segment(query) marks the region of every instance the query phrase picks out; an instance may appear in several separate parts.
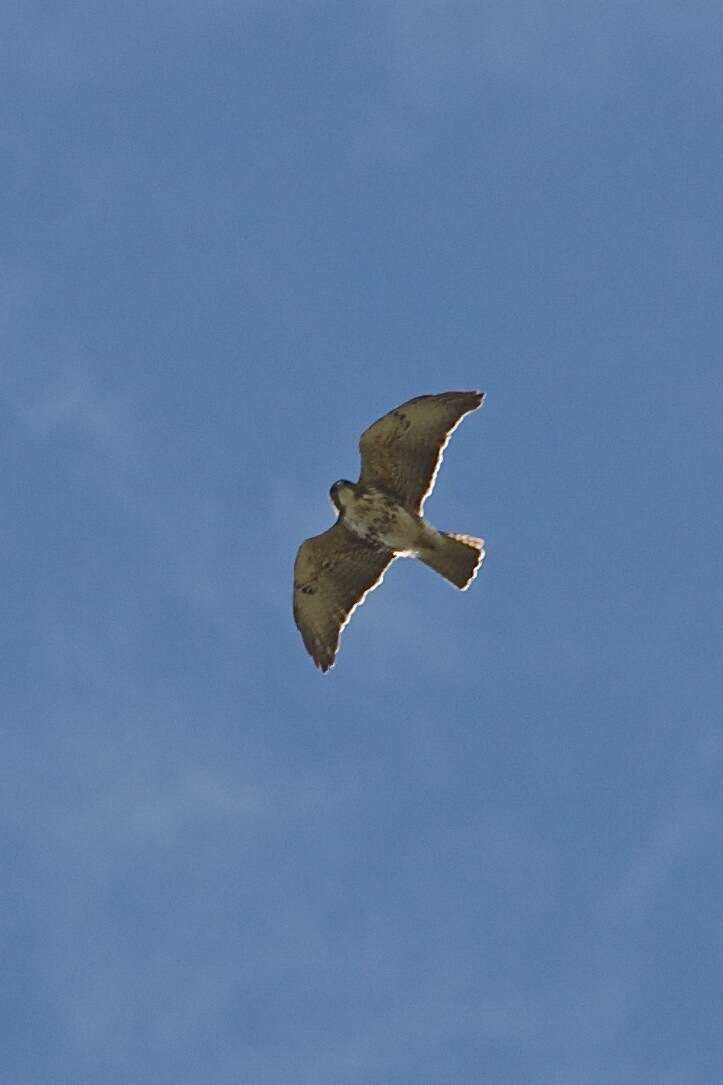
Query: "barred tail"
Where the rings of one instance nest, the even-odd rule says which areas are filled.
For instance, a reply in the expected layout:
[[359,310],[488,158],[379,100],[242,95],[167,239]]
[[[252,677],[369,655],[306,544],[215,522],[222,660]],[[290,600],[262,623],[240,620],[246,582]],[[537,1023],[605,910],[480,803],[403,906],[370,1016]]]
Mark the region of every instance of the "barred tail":
[[461,534],[439,532],[439,544],[434,548],[421,550],[417,553],[418,558],[461,590],[465,590],[474,578],[484,557],[484,540]]

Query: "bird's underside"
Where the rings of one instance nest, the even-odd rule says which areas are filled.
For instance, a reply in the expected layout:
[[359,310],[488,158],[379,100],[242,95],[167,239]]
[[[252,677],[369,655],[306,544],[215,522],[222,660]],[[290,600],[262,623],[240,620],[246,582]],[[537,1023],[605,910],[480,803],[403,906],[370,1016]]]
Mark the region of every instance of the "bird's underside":
[[463,417],[480,406],[485,395],[478,392],[448,392],[437,395],[416,397],[382,417],[365,431],[360,440],[361,472],[358,482],[337,481],[331,489],[332,500],[339,513],[336,523],[324,533],[306,540],[299,549],[294,568],[294,616],[306,647],[318,667],[324,672],[334,665],[341,632],[357,606],[380,583],[387,568],[399,555],[416,557],[462,590],[468,588],[484,556],[484,541],[470,536],[439,532],[422,517],[423,506],[434,485],[448,439]]

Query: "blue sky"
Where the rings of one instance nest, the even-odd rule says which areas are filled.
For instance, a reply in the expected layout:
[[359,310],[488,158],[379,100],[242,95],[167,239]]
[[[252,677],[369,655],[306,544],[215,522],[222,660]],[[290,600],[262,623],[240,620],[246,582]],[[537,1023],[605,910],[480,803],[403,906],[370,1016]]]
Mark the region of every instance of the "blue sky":
[[[428,2],[348,3],[250,1],[57,5],[28,0],[3,6],[1,44],[2,477],[3,664],[1,1081],[17,1085],[246,1085],[413,1085],[432,1083],[710,1085],[723,1077],[721,1034],[721,473],[720,293],[721,9],[717,3]],[[328,485],[357,474],[357,437],[370,422],[409,396],[455,388],[483,388],[488,401],[457,430],[426,512],[438,527],[485,536],[489,557],[464,596],[415,562],[398,562],[347,627],[336,669],[322,677],[308,659],[291,617],[291,568],[298,543],[332,523]]]

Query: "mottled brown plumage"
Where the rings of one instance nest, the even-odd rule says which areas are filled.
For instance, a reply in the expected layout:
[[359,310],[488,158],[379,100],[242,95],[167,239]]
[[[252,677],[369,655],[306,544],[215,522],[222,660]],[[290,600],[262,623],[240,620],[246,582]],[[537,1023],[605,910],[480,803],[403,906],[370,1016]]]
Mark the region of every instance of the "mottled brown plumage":
[[419,396],[396,408],[371,425],[363,434],[359,444],[362,461],[362,469],[359,483],[364,486],[379,486],[394,493],[406,507],[421,514],[425,500],[432,492],[445,449],[454,431],[464,417],[481,405],[485,394],[477,392],[449,392],[436,395]]
[[299,549],[294,568],[294,617],[308,651],[323,672],[333,666],[341,632],[355,609],[381,580],[386,569],[397,556],[416,556],[462,590],[469,586],[484,556],[483,539],[438,532],[422,518],[423,505],[432,490],[450,436],[463,417],[480,406],[484,397],[480,392],[449,392],[417,397],[387,413],[366,430],[360,439],[361,473],[357,485],[342,480],[333,485],[330,495],[340,515],[335,525],[320,535],[306,540]]
[[387,547],[372,545],[348,530],[340,518],[333,526],[321,535],[306,540],[299,550],[295,566],[294,617],[307,649],[318,666],[325,671],[333,665],[341,632],[355,609],[381,580],[395,556]]

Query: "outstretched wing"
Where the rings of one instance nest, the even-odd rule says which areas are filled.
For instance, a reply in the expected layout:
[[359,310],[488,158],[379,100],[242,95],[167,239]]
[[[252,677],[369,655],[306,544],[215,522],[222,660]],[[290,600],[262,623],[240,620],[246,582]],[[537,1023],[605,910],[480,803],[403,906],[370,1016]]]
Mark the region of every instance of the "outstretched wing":
[[484,393],[472,392],[448,392],[417,397],[396,408],[370,426],[360,438],[362,466],[359,482],[365,486],[378,486],[394,494],[410,510],[421,513],[425,499],[431,492],[450,436],[463,417],[480,406],[484,398]]
[[340,520],[323,534],[307,539],[299,548],[294,569],[294,590],[293,605],[294,617],[307,649],[320,669],[326,671],[333,666],[341,633],[356,607],[381,580],[386,569],[394,559],[393,552],[365,541],[348,530]]

